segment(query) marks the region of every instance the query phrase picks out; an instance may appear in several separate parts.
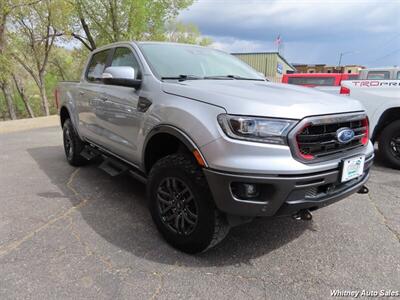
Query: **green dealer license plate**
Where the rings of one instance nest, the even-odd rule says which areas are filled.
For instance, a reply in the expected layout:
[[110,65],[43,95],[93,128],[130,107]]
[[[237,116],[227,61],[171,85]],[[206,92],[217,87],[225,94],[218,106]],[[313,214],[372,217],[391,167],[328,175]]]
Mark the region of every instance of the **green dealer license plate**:
[[362,155],[354,157],[343,160],[342,169],[342,173],[341,182],[346,182],[358,177],[362,175],[364,170],[365,156],[363,155]]

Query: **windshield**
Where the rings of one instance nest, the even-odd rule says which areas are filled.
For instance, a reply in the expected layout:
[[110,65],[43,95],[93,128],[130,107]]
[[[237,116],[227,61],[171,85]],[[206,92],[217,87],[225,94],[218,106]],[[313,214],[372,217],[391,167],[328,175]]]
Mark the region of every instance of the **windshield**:
[[140,46],[148,62],[160,78],[175,78],[186,76],[203,78],[208,77],[225,77],[229,75],[228,79],[233,79],[242,78],[258,80],[265,80],[259,74],[245,63],[234,57],[221,51],[208,48],[179,44],[145,43],[141,43]]

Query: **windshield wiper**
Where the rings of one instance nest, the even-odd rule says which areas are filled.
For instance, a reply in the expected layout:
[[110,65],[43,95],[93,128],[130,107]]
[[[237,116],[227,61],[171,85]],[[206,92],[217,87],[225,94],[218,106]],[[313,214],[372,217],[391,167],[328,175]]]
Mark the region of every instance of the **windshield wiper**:
[[165,76],[160,78],[163,80],[176,80],[180,81],[191,80],[200,80],[205,79],[210,80],[240,80],[265,81],[264,79],[258,78],[248,78],[237,75],[224,75],[208,76],[202,77],[194,75],[190,75],[183,74],[176,76]]
[[217,76],[207,76],[203,78],[206,79],[211,79],[224,80],[228,79],[229,80],[248,80],[261,81],[265,81],[264,79],[258,78],[248,78],[237,75],[219,75]]
[[161,77],[162,80],[177,80],[181,81],[188,80],[200,80],[205,78],[199,76],[193,75],[187,75],[181,74],[183,75],[173,76],[169,76],[171,77],[165,76],[166,77]]

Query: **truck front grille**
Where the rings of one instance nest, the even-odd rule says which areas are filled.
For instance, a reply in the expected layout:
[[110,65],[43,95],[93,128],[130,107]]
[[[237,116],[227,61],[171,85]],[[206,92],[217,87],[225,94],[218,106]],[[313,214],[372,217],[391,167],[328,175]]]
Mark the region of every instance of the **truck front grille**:
[[[341,121],[332,121],[336,119],[326,119],[326,121],[312,122],[307,123],[295,134],[296,151],[299,158],[306,161],[310,161],[329,157],[342,152],[349,151],[367,144],[368,142],[369,129],[368,120],[366,116],[361,116],[357,119],[352,118],[348,120],[339,119]],[[338,136],[338,131],[341,129],[351,129],[354,133],[354,137],[348,142],[339,141]]]

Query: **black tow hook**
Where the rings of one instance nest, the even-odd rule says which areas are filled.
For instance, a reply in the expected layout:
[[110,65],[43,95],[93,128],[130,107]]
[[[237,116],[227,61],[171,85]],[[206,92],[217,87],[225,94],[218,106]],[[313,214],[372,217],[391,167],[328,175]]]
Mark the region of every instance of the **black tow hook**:
[[311,212],[307,209],[303,209],[293,215],[292,216],[293,219],[297,220],[301,220],[310,221],[312,220],[312,216]]
[[368,186],[367,188],[364,184],[358,191],[357,193],[360,194],[368,194],[369,192]]

